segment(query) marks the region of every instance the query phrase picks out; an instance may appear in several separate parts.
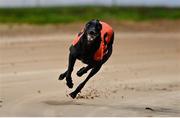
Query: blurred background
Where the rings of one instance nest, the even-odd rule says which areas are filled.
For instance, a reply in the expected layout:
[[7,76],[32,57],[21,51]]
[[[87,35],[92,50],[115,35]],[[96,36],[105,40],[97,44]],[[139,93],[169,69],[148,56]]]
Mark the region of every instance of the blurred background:
[[[78,116],[113,116],[117,117],[126,116],[140,117],[163,116],[180,116],[180,23],[180,0],[0,0],[0,116]],[[68,49],[75,36],[84,26],[90,19],[98,19],[106,22],[112,26],[115,32],[115,41],[112,56],[97,74],[87,84],[81,93],[78,99],[71,100],[67,97],[71,90],[67,89],[65,81],[58,81],[59,74],[66,70],[69,50]],[[78,61],[72,75],[75,88],[83,80],[85,76],[78,78],[75,72],[84,65]]]
[[156,6],[173,7],[179,7],[180,5],[180,1],[178,0],[170,0],[172,1],[166,0],[97,0],[74,0],[76,1],[71,0],[67,1],[68,0],[13,0],[13,2],[10,0],[0,0],[0,6],[3,7],[32,7],[49,6],[67,6],[74,5],[72,6],[87,5],[93,5],[97,6],[101,5],[106,6]]
[[35,24],[60,23],[75,22],[86,21],[93,18],[101,19],[106,20],[113,20],[118,21],[122,20],[139,21],[143,21],[160,19],[171,20],[176,20],[180,18],[180,1],[178,0],[137,0],[97,0],[99,1],[93,0],[75,0],[77,1],[72,0],[66,1],[68,0],[12,0],[14,1],[8,0],[0,0],[0,23],[30,23]]

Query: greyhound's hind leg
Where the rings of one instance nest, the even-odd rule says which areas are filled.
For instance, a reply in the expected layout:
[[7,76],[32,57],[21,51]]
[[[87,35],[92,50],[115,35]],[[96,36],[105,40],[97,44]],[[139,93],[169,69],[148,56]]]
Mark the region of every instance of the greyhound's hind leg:
[[94,67],[89,74],[85,80],[81,83],[79,85],[76,89],[76,90],[69,94],[73,99],[77,96],[77,95],[82,89],[85,85],[87,81],[99,71],[102,65],[97,65],[99,66]]
[[83,74],[88,73],[86,72],[92,68],[93,67],[89,65],[85,67],[83,67],[80,69],[79,70],[78,72],[77,70],[77,76],[81,77]]

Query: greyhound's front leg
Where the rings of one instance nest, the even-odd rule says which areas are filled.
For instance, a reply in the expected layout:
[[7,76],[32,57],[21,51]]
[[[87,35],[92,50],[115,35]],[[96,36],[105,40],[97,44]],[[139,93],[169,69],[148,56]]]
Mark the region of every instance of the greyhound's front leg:
[[62,80],[66,77],[67,74],[67,71],[63,72],[65,73],[60,74],[59,78],[57,79]]
[[70,51],[69,57],[68,66],[68,70],[65,72],[66,76],[66,82],[68,83],[66,83],[69,88],[73,88],[73,84],[71,75],[73,70],[76,59],[76,58]]
[[99,71],[102,65],[97,65],[99,66],[94,67],[91,71],[89,75],[87,77],[76,89],[76,90],[69,94],[73,99],[77,96],[77,95],[82,89],[85,85],[87,81]]

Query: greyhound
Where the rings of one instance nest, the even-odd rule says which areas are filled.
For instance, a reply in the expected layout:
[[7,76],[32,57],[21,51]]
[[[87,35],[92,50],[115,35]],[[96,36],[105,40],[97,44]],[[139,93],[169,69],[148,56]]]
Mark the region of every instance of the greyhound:
[[76,98],[77,95],[82,89],[90,78],[94,76],[101,68],[104,63],[108,60],[112,53],[113,49],[114,36],[114,32],[111,26],[104,22],[98,20],[94,20],[94,19],[86,23],[86,24],[84,28],[76,37],[73,41],[72,44],[69,49],[70,53],[69,54],[68,67],[66,71],[59,76],[59,80],[64,80],[62,79],[66,78],[66,84],[69,88],[73,88],[73,84],[71,75],[76,61],[76,59],[83,61],[81,62],[88,65],[85,67],[83,67],[77,71],[77,76],[81,77],[84,74],[91,70],[89,74],[83,82],[79,84],[79,85],[74,91],[69,94],[73,99]]

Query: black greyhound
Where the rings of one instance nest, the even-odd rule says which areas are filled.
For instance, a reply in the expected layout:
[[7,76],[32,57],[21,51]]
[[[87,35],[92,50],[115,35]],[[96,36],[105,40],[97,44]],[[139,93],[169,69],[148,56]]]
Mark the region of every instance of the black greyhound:
[[109,25],[104,22],[97,20],[91,20],[86,24],[84,29],[81,31],[73,42],[69,49],[70,51],[69,55],[68,68],[66,71],[59,76],[59,80],[64,80],[62,79],[66,78],[66,83],[69,88],[73,88],[73,84],[71,75],[76,59],[80,59],[79,60],[88,65],[86,67],[82,67],[78,72],[77,70],[77,76],[81,77],[83,74],[87,73],[87,71],[91,69],[91,71],[87,77],[76,89],[76,90],[69,94],[73,99],[74,99],[84,86],[88,80],[98,72],[104,63],[108,60],[112,53],[114,37],[114,33],[112,29]]

